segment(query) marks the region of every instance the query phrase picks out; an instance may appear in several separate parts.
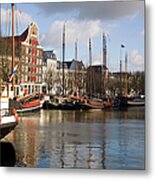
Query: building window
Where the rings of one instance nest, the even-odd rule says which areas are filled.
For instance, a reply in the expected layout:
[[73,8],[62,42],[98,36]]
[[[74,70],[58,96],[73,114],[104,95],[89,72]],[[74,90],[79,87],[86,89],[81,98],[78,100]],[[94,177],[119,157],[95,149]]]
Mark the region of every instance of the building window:
[[32,94],[34,91],[34,86],[32,86]]
[[31,52],[31,48],[29,48],[29,55]]
[[31,58],[29,56],[28,58],[28,63],[32,62],[31,61]]
[[28,89],[28,94],[30,94],[31,86],[29,84]]

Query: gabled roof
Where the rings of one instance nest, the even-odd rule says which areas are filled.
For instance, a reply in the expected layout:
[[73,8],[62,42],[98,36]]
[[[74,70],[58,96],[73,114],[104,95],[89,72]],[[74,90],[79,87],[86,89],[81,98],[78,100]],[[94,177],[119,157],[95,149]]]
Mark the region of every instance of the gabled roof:
[[[71,61],[66,61],[64,62],[65,68],[72,70],[76,70],[74,69],[79,70],[80,70],[84,68],[85,69],[84,65],[82,61],[78,61],[74,59]],[[75,63],[76,63],[76,64],[75,65]]]
[[72,63],[72,61],[65,61],[64,64],[65,68],[70,69],[70,67]]
[[[10,55],[12,51],[12,36],[8,36],[6,37],[2,37],[1,42],[2,49],[1,53],[4,54]],[[20,52],[21,42],[25,41],[28,35],[28,27],[21,35],[15,36],[15,56],[19,56]]]
[[[15,36],[15,43],[18,44],[26,40],[26,39],[28,35],[28,28],[20,35]],[[2,37],[2,40],[6,40],[8,43],[9,44],[10,44],[12,40],[12,36],[8,36],[6,37]]]
[[43,51],[43,60],[45,63],[47,59],[57,60],[56,53],[55,55],[54,50],[46,50],[48,51]]

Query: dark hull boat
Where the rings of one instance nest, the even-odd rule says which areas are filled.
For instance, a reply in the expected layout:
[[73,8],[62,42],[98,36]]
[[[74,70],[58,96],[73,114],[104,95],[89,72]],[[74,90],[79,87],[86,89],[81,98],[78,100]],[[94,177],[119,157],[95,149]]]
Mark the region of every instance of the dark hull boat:
[[[0,119],[0,139],[2,139],[3,138],[13,130],[15,130],[13,129],[17,126],[18,122],[18,116],[14,108],[13,113],[10,114],[9,110],[5,109],[5,110],[1,110]],[[5,115],[3,112],[5,111]]]
[[61,105],[61,109],[64,110],[80,110],[82,106],[81,105],[79,102],[68,102],[66,103],[62,103]]
[[14,130],[15,126],[16,127],[18,123],[16,122],[12,122],[8,123],[5,123],[0,125],[0,139],[2,139],[3,138],[13,130]]
[[70,97],[57,97],[57,98],[47,101],[44,102],[43,107],[45,109],[52,109],[67,110],[77,110],[81,109],[81,107],[80,100],[78,99],[74,99]]
[[54,102],[50,101],[45,101],[43,104],[43,109],[61,109],[61,103]]
[[120,107],[132,107],[137,106],[135,107],[140,106],[145,106],[145,100],[143,98],[131,97],[133,98],[124,97],[120,97],[122,98],[117,98],[116,103],[115,101],[115,106]]

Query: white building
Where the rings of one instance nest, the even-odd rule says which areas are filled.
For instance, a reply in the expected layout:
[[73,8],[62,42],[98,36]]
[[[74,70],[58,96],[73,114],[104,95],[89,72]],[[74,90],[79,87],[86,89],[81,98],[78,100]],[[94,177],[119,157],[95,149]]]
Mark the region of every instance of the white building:
[[[56,53],[53,51],[44,51],[43,54],[43,64],[44,62],[43,71],[43,78],[47,86],[48,93],[54,95],[59,94],[57,95],[61,95],[63,91],[62,81],[63,77],[63,75],[62,62],[57,60]],[[68,61],[64,62],[64,76],[65,82],[64,87],[64,91],[66,95],[75,93],[82,94],[86,93],[86,73],[85,68],[82,62],[83,61],[79,61],[71,60],[73,61]]]

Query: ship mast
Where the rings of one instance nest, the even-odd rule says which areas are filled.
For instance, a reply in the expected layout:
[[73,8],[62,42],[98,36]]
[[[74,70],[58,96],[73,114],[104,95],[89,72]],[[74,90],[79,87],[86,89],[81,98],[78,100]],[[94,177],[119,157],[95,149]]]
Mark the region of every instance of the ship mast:
[[122,49],[126,47],[122,44],[121,43],[120,56],[120,95],[122,98],[122,57],[123,59],[122,54]]
[[120,96],[122,96],[122,60],[120,58]]
[[77,41],[76,39],[75,46],[75,90],[77,96],[77,52],[78,54],[77,49]]
[[[14,39],[15,41],[14,36],[14,3],[11,4],[12,8],[12,73],[14,69],[14,63],[15,49],[15,43]],[[14,76],[12,79],[12,90],[14,93]]]
[[103,78],[103,95],[106,96],[106,85],[107,81],[106,76],[107,60],[107,42],[105,33],[103,33],[103,64],[102,68]]
[[89,38],[89,69],[90,67],[89,72],[89,94],[91,99],[92,97],[92,89],[93,85],[92,76],[93,71],[92,66],[92,55],[91,42],[91,38]]
[[127,98],[128,94],[128,77],[127,66],[127,61],[128,61],[127,57],[128,59],[127,54],[126,52],[125,61],[125,95]]
[[65,93],[65,77],[64,68],[65,54],[65,25],[64,23],[63,30],[63,37],[62,48],[63,46],[62,53],[62,80],[63,82],[62,81],[63,85],[63,97]]
[[[1,84],[2,82],[2,73],[1,75],[2,71],[2,62],[0,63],[1,65],[0,70],[1,68],[0,79],[0,98],[2,94]],[[0,5],[0,28],[1,26],[1,3]],[[2,37],[1,32],[1,27],[0,30],[0,47],[1,45],[1,37],[2,39],[1,35]],[[1,57],[1,53],[0,55]],[[1,58],[1,60],[2,60],[2,59]]]

